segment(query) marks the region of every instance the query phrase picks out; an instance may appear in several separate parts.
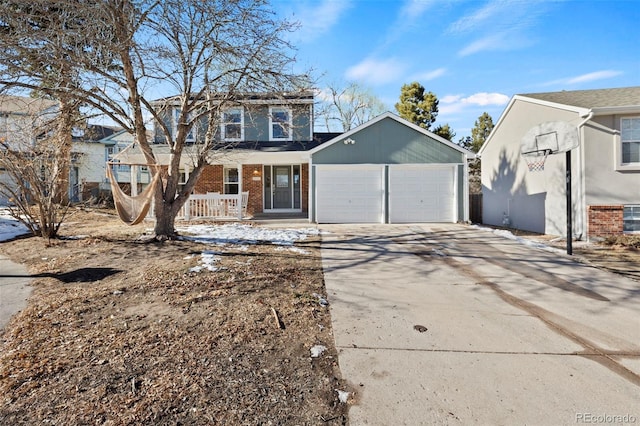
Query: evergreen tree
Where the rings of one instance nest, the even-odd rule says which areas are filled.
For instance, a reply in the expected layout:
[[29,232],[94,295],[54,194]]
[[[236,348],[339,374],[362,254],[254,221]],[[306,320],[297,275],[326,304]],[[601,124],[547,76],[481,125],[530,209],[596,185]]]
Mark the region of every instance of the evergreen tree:
[[402,85],[399,103],[395,103],[395,107],[401,117],[429,131],[431,126],[435,122],[438,112],[438,100],[435,94],[431,92],[425,92],[425,88],[417,82]]
[[453,138],[457,135],[449,125],[448,123],[446,124],[437,126],[432,132],[450,141],[453,141]]
[[490,134],[494,127],[493,121],[491,116],[487,112],[483,112],[478,118],[475,122],[474,127],[472,130],[472,141],[471,145],[469,149],[474,152],[478,152]]

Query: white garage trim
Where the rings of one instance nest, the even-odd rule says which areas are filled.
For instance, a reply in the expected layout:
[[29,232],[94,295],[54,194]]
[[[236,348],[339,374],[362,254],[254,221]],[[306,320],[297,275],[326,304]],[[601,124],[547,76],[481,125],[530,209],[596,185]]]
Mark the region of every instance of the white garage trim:
[[317,223],[384,223],[385,217],[385,180],[384,165],[315,165],[315,215]]
[[457,164],[430,164],[428,165],[389,165],[389,223],[396,223],[456,222],[458,207],[457,180]]

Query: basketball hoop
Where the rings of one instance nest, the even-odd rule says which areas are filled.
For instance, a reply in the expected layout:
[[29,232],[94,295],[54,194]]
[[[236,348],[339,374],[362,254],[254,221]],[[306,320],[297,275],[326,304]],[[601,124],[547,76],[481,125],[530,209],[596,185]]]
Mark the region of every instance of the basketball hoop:
[[527,164],[529,172],[535,172],[544,171],[544,167],[547,156],[553,152],[549,149],[545,149],[547,150],[542,150],[525,154],[523,156]]

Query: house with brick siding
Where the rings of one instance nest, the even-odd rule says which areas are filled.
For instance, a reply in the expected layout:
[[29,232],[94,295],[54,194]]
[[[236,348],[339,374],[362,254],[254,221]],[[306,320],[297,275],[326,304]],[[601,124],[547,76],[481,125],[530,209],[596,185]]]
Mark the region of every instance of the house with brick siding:
[[[187,138],[187,147],[182,156],[180,166],[181,182],[186,182],[193,167],[189,149],[197,149],[210,125],[214,126],[215,147],[210,151],[209,162],[202,172],[193,192],[195,194],[217,193],[223,195],[234,195],[248,192],[247,215],[251,216],[261,213],[287,214],[298,213],[302,215],[308,210],[309,166],[308,151],[331,138],[335,134],[313,133],[313,110],[314,96],[312,92],[304,91],[289,93],[267,94],[246,94],[239,96],[235,102],[226,101],[215,123],[207,123],[204,119],[192,128]],[[154,105],[158,107],[164,126],[176,132],[179,111],[177,102],[173,105],[170,98],[156,100]],[[169,149],[163,138],[163,133],[155,122],[152,149],[161,164],[169,164]],[[144,164],[144,159],[139,152],[132,151],[116,156],[124,164]]]
[[[212,216],[237,218],[262,214],[298,214],[314,222],[331,223],[349,223],[455,222],[468,220],[468,177],[467,160],[474,154],[389,112],[383,114],[345,133],[313,133],[313,112],[314,98],[312,92],[271,94],[245,94],[230,103],[227,99],[215,123],[202,122],[193,126],[187,140],[188,145],[180,163],[181,182],[186,182],[193,167],[189,148],[196,150],[203,134],[212,129],[216,145],[208,154],[208,164],[201,173],[182,217],[202,217],[200,209],[209,211],[209,200],[213,210],[233,213]],[[156,125],[165,129],[177,129],[178,106],[169,98],[158,101],[160,120]],[[165,133],[156,129],[153,139],[153,151],[160,164],[169,164],[169,146],[163,138]],[[124,159],[123,164],[144,164],[144,157],[129,149]],[[241,200],[246,203],[242,216],[234,206]]]
[[566,236],[567,211],[566,192],[566,159],[564,154],[548,155],[542,171],[530,171],[521,153],[521,141],[532,127],[551,122],[564,122],[577,129],[580,144],[571,151],[571,182],[573,229],[573,237],[578,239],[599,238],[626,233],[640,233],[640,87],[617,88],[522,94],[513,97],[480,151],[483,201],[483,223],[553,235]]

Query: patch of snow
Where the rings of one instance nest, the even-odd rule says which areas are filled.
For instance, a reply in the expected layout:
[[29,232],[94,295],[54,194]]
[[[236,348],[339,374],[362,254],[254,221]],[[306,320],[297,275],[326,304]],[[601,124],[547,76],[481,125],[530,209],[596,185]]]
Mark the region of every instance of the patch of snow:
[[313,346],[310,350],[312,359],[313,358],[318,358],[323,352],[327,350],[327,349],[325,346],[321,345],[315,345],[317,346]]
[[341,403],[347,403],[350,393],[350,392],[335,389],[338,394],[338,398]]
[[318,303],[322,306],[325,307],[329,305],[329,304],[325,297],[319,294],[315,293],[313,293],[312,296],[318,299]]
[[177,228],[177,231],[184,235],[187,234],[184,238],[188,240],[212,244],[235,244],[242,245],[247,244],[268,243],[285,246],[291,246],[297,241],[306,239],[310,235],[320,235],[319,230],[315,228],[293,229],[279,229],[254,226],[243,224],[226,224],[224,225],[193,225]]
[[67,240],[78,240],[85,239],[89,237],[89,235],[76,235],[74,236],[66,236],[60,237],[60,239]]
[[200,256],[199,265],[193,267],[188,270],[191,272],[200,272],[205,269],[215,273],[219,268],[215,265],[221,258],[218,252],[212,251],[204,251]]
[[[280,246],[278,249],[287,250],[302,254],[307,254],[306,250],[293,246],[296,241],[303,240],[312,235],[319,235],[320,231],[315,228],[293,229],[284,229],[266,228],[237,223],[220,225],[192,225],[175,228],[183,235],[183,239],[207,244],[220,245],[236,245],[237,250],[244,251],[248,249],[247,245],[251,245],[259,243],[269,243]],[[219,270],[214,264],[220,260],[216,252],[203,252],[201,256],[200,265],[190,268],[190,272],[201,272],[204,268],[213,271]],[[185,260],[191,258],[187,256]]]
[[308,254],[310,253],[306,250],[299,247],[293,246],[280,246],[275,249],[279,251],[284,251],[284,250],[300,254]]
[[528,239],[514,235],[513,233],[507,230],[503,229],[495,229],[474,225],[471,227],[484,231],[491,232],[496,235],[505,238],[509,239],[521,244],[538,249],[556,253],[561,253],[562,251],[554,247],[552,247],[538,241]]
[[0,242],[10,240],[19,236],[24,235],[30,233],[29,229],[23,224],[11,216],[8,209],[4,208],[0,208]]

